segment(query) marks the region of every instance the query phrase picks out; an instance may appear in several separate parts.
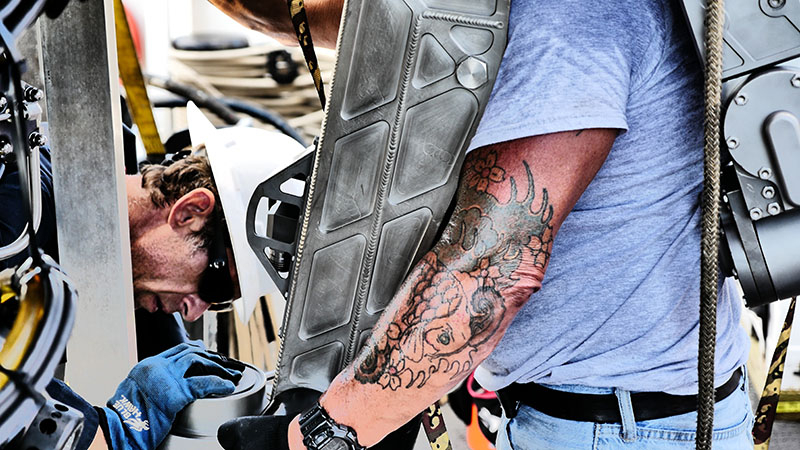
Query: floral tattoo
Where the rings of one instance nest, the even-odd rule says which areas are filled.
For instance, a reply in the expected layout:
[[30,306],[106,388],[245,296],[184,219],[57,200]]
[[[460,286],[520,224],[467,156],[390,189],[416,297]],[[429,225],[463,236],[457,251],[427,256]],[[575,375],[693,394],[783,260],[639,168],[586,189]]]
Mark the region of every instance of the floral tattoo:
[[[387,389],[423,387],[433,374],[441,372],[455,379],[475,369],[474,355],[480,347],[497,333],[515,288],[530,282],[531,273],[542,273],[549,259],[553,238],[553,209],[549,202],[546,188],[537,197],[531,168],[523,161],[527,190],[520,199],[516,180],[497,164],[497,153],[489,149],[480,149],[467,156],[458,195],[459,200],[447,230],[437,246],[425,255],[409,277],[414,283],[403,285],[402,292],[408,298],[390,320],[385,334],[373,337],[362,352],[355,368],[355,379],[364,384],[377,384]],[[469,270],[453,270],[448,268],[447,261],[468,260],[474,262]],[[504,184],[510,192],[507,201],[502,202],[490,192]],[[525,238],[519,239],[518,229],[529,230]]]

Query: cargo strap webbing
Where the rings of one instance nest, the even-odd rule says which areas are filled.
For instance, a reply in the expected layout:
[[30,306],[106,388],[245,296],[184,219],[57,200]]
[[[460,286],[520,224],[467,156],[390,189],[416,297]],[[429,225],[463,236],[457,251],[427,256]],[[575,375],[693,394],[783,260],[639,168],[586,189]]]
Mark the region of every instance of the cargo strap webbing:
[[764,450],[768,449],[778,405],[792,325],[797,298],[793,297],[773,355],[766,381],[756,412],[754,427],[752,431],[755,446],[753,450]]
[[287,0],[289,9],[290,16],[298,41],[303,53],[309,71],[312,76],[323,111],[325,109],[326,99],[319,66],[314,48],[304,4],[304,0]]
[[152,161],[157,162],[163,160],[165,155],[165,149],[158,133],[137,56],[122,0],[114,0],[116,38],[119,70],[127,96],[127,100],[133,120],[136,124],[148,157]]
[[[320,72],[319,66],[314,48],[303,0],[287,0],[291,20],[310,73],[311,73],[320,101],[323,110],[325,108],[325,94]],[[452,450],[452,448],[438,401],[422,413],[422,424],[432,450]]]

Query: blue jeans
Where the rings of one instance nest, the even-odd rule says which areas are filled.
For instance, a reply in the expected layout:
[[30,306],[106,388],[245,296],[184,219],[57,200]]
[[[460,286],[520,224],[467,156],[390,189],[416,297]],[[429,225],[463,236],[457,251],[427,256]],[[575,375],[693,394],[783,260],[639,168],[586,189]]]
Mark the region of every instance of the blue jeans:
[[[497,439],[497,450],[612,450],[695,449],[696,412],[688,413],[655,420],[635,422],[630,404],[630,392],[622,390],[558,386],[559,391],[605,394],[614,392],[619,400],[622,424],[606,424],[572,421],[551,417],[525,405],[521,406],[515,418],[510,421],[504,417]],[[753,416],[748,394],[747,374],[740,379],[740,387],[716,405],[714,422],[713,443],[714,450],[740,450],[753,448],[752,434]]]

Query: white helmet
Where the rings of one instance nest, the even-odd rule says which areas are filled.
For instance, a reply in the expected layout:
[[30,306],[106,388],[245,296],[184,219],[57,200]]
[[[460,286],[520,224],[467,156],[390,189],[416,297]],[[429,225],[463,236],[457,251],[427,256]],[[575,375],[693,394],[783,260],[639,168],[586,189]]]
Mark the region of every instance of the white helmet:
[[[307,154],[312,148],[307,149],[293,139],[279,132],[241,126],[216,129],[193,102],[187,104],[187,116],[192,143],[195,147],[205,143],[206,154],[210,164],[230,236],[241,293],[241,300],[232,303],[242,322],[247,323],[260,297],[268,295],[275,299],[284,298],[252,250],[248,242],[246,228],[246,214],[248,205],[256,187]],[[294,195],[302,196],[302,192]]]

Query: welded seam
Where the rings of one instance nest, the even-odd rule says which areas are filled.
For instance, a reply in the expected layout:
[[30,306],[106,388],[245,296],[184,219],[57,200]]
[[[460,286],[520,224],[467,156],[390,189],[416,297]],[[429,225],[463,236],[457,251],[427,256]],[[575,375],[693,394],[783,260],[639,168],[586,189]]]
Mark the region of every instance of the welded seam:
[[450,22],[464,25],[484,27],[499,29],[503,29],[505,24],[501,21],[489,20],[477,17],[463,15],[457,14],[432,11],[425,11],[421,16],[427,19]]
[[[275,388],[270,391],[270,402],[278,392],[281,384],[281,375],[284,364],[290,366],[293,361],[283,361],[283,355],[287,338],[286,334],[288,330],[289,321],[295,301],[298,280],[304,248],[307,238],[315,189],[325,138],[325,129],[332,109],[333,94],[340,61],[341,45],[345,32],[338,35],[337,40],[334,65],[329,86],[330,100],[324,113],[321,125],[321,132],[315,153],[314,162],[309,182],[309,187],[304,210],[302,223],[294,263],[287,302],[281,327],[280,345],[275,373]],[[351,0],[344,0],[342,9],[343,13],[340,24],[340,29],[345,30],[348,15],[347,13]],[[289,367],[286,373],[290,373]],[[304,297],[304,302],[308,299]]]
[[345,364],[349,364],[355,355],[363,306],[368,295],[375,261],[375,256],[382,226],[383,207],[386,202],[388,187],[394,171],[397,153],[401,132],[400,128],[406,112],[405,105],[410,83],[411,74],[417,52],[420,33],[420,26],[424,12],[415,22],[407,56],[404,66],[402,82],[389,146],[378,189],[377,200],[369,235],[368,243],[362,267],[356,299],[354,307],[355,311],[351,326]]

